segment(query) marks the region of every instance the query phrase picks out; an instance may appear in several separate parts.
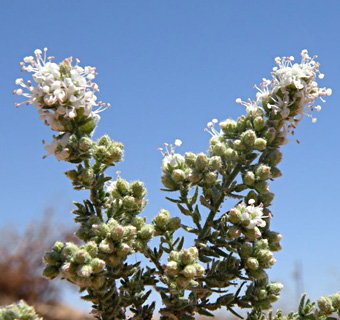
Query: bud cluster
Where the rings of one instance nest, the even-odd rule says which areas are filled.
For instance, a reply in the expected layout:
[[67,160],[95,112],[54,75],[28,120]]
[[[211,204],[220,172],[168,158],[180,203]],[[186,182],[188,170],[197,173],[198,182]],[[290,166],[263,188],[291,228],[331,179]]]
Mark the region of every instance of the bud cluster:
[[258,279],[266,279],[267,275],[264,269],[268,269],[272,267],[276,261],[270,248],[269,243],[267,239],[262,239],[257,241],[252,245],[249,243],[245,243],[240,247],[239,252],[240,256],[242,260],[245,264],[245,269],[248,275],[253,278]]
[[328,296],[330,297],[324,296],[322,297],[317,300],[317,304],[322,313],[328,316],[329,316],[333,313],[338,312],[339,314],[340,310],[340,292],[335,294]]
[[198,282],[194,280],[201,277],[204,275],[205,271],[204,267],[197,263],[198,251],[196,247],[191,247],[188,249],[183,249],[180,251],[171,251],[168,259],[168,263],[165,265],[165,269],[166,277],[163,278],[164,282],[168,284],[171,292],[175,292],[184,290],[198,285]]
[[153,223],[155,227],[155,235],[162,235],[166,233],[166,232],[173,233],[178,229],[180,228],[181,224],[181,220],[179,217],[175,217],[171,218],[169,211],[165,210],[166,209],[161,209],[158,214],[153,220]]
[[80,247],[74,244],[69,242],[65,244],[61,242],[56,242],[52,250],[46,253],[43,258],[45,265],[46,265],[43,272],[43,276],[48,279],[53,279],[59,275],[63,278],[72,283],[73,283],[82,288],[100,289],[105,283],[106,278],[103,273],[106,264],[102,259],[98,258],[99,249],[95,241],[91,241]]
[[3,307],[0,308],[0,319],[3,320],[42,320],[35,312],[34,308],[26,304],[25,301],[22,300],[17,303],[13,304]]
[[246,295],[251,302],[254,308],[260,308],[264,310],[267,310],[271,308],[271,304],[277,301],[280,296],[280,292],[283,288],[282,284],[277,282],[269,283],[267,279],[263,279],[254,283],[249,286],[246,291]]
[[123,219],[124,220],[130,220],[136,215],[142,212],[148,201],[144,201],[147,191],[142,182],[136,181],[129,183],[125,180],[120,178],[117,181],[111,182],[107,185],[106,191],[109,196],[110,201],[114,215],[119,220]]

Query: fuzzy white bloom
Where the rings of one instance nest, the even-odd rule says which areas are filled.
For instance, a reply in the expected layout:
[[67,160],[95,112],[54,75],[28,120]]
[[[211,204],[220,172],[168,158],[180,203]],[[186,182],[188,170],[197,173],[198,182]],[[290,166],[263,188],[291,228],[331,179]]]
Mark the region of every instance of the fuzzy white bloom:
[[249,220],[249,224],[245,227],[248,229],[253,229],[256,227],[265,227],[266,223],[263,219],[262,221],[263,215],[263,209],[261,205],[259,206],[254,206],[254,202],[249,201],[249,206],[246,207],[246,211],[242,215],[242,219],[245,220]]
[[163,161],[162,159],[162,164],[161,166],[163,171],[166,171],[169,165],[174,168],[178,167],[180,164],[184,162],[184,158],[182,155],[175,153],[171,153],[164,157]]
[[[52,62],[53,57],[46,58],[46,53],[47,49],[44,49],[44,55],[42,58],[42,51],[38,49],[35,52],[35,58],[31,56],[25,57],[23,62],[21,62],[22,70],[32,73],[32,77],[36,85],[29,80],[26,85],[22,79],[17,79],[15,83],[28,91],[24,93],[21,88],[14,91],[14,94],[25,96],[28,100],[15,105],[18,106],[22,104],[31,104],[39,110],[50,110],[49,114],[44,113],[44,116],[40,118],[55,131],[64,131],[62,124],[56,124],[60,118],[71,119],[75,118],[80,114],[81,116],[92,117],[97,113],[105,110],[105,104],[96,102],[97,98],[94,92],[98,91],[98,85],[92,82],[96,75],[95,68],[88,66],[84,68],[78,66],[78,59],[76,65],[72,65],[72,58],[65,59],[60,65]],[[100,106],[96,111],[92,110],[96,106]]]

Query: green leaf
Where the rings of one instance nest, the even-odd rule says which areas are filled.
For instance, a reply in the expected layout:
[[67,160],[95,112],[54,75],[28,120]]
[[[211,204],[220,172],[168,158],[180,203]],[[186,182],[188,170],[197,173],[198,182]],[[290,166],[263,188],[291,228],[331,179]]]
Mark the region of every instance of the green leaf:
[[195,192],[193,196],[189,201],[190,206],[194,205],[196,203],[198,196],[198,192],[199,190],[198,185],[195,190]]
[[184,236],[183,236],[180,241],[178,245],[176,250],[179,251],[183,248],[184,240]]
[[177,204],[184,203],[182,200],[173,199],[169,197],[165,197],[165,199],[167,199],[169,201]]
[[213,314],[205,309],[202,308],[198,310],[198,313],[201,315],[209,317],[214,317],[214,314]]
[[192,216],[192,213],[188,210],[184,208],[181,204],[177,204],[178,207],[182,214],[183,213],[184,215],[191,216]]

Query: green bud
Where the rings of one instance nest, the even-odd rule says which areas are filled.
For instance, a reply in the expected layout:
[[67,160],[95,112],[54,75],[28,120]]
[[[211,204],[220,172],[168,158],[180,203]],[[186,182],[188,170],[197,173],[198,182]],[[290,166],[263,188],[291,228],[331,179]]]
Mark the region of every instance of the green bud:
[[252,246],[248,243],[246,243],[242,245],[240,251],[240,256],[244,258],[246,258],[252,255],[253,251],[253,250]]
[[271,174],[272,178],[278,178],[282,176],[282,174],[280,170],[276,167],[272,167],[271,170]]
[[331,301],[333,308],[337,310],[340,308],[340,292],[335,294],[334,294],[330,296],[329,297],[329,298]]
[[268,158],[268,164],[275,167],[276,166],[281,162],[282,158],[282,153],[277,149],[275,149],[269,153],[267,160]]
[[229,137],[233,135],[236,131],[237,129],[237,125],[236,121],[235,121],[231,119],[226,119],[228,120],[223,121],[219,124],[220,126],[220,127],[226,136]]
[[169,175],[165,175],[161,177],[161,181],[163,185],[167,188],[171,190],[177,190],[178,188],[177,184],[175,183]]
[[173,232],[180,228],[181,224],[181,219],[178,217],[174,217],[172,218],[168,221],[168,222],[166,226],[166,229],[171,232]]
[[332,301],[326,296],[319,298],[317,301],[318,306],[323,313],[327,315],[330,315],[335,311],[332,305]]
[[268,183],[265,182],[265,181],[261,181],[256,183],[255,184],[254,186],[256,191],[260,194],[268,193],[270,191]]
[[257,250],[268,249],[268,240],[266,239],[263,239],[256,241],[254,245],[254,248]]
[[234,150],[232,148],[228,148],[225,153],[224,155],[224,159],[227,161],[236,161],[238,158],[238,153]]
[[112,141],[108,135],[106,135],[102,136],[102,137],[98,139],[97,143],[98,145],[107,147],[112,144]]
[[268,300],[270,303],[274,303],[279,300],[280,296],[278,295],[271,294],[268,296]]
[[246,145],[240,140],[235,140],[233,143],[233,147],[235,150],[242,151],[246,150]]
[[228,221],[234,224],[238,224],[241,220],[241,213],[237,208],[234,208],[230,209],[228,216],[227,214]]
[[180,270],[178,263],[175,261],[169,261],[166,265],[166,270],[167,274],[172,275],[178,275]]
[[85,152],[89,151],[91,148],[93,144],[93,142],[90,138],[86,137],[82,137],[79,141],[79,147],[80,151]]
[[171,175],[172,180],[177,183],[183,182],[185,179],[185,174],[183,170],[179,169],[175,169],[175,171],[174,169]]
[[255,150],[262,151],[266,149],[267,145],[267,141],[265,139],[261,138],[257,138],[255,139],[254,148]]
[[243,133],[242,132],[241,139],[242,143],[246,146],[251,147],[253,146],[255,142],[256,136],[255,132],[252,130],[248,130]]
[[246,126],[246,119],[247,119],[244,115],[240,117],[239,117],[237,121],[237,129],[239,132],[243,132],[245,130]]
[[84,169],[80,171],[79,178],[81,180],[86,183],[89,183],[90,181],[93,177],[93,169],[91,168],[87,168],[89,169]]
[[96,274],[96,273],[100,273],[104,269],[105,265],[105,261],[102,260],[98,258],[95,258],[91,260],[90,265],[92,269],[92,272]]
[[113,244],[106,239],[105,239],[101,241],[99,245],[99,250],[104,253],[109,254],[113,252],[114,248]]
[[118,226],[114,228],[114,229],[111,233],[111,237],[113,241],[117,242],[121,240],[122,239],[124,235],[124,231],[125,231],[123,226],[118,225]]
[[239,227],[234,225],[230,227],[229,227],[227,232],[228,236],[232,238],[236,238],[240,237],[241,233],[241,231]]
[[182,249],[180,253],[181,255],[181,262],[185,265],[193,264],[197,258],[198,256],[198,251],[196,247],[192,247],[188,249]]
[[88,263],[91,259],[91,257],[88,252],[83,249],[80,249],[79,251],[74,254],[72,260],[77,263],[80,264]]
[[151,239],[152,238],[154,233],[154,229],[153,225],[149,224],[145,224],[138,233],[138,236],[143,240],[147,240],[147,241]]
[[69,242],[67,242],[63,250],[63,254],[68,257],[74,254],[79,250],[77,246],[73,243]]
[[129,192],[130,185],[129,184],[126,180],[122,179],[118,179],[116,182],[116,187],[119,192],[122,196],[126,196]]
[[165,229],[167,225],[170,220],[170,215],[169,211],[162,209],[161,209],[158,214],[153,220],[153,221],[157,227],[162,228],[160,229]]
[[144,198],[146,194],[146,190],[144,186],[143,182],[137,181],[135,181],[130,184],[130,189],[132,193],[132,194],[136,199],[140,200]]
[[271,294],[278,295],[281,291],[283,289],[283,285],[281,283],[277,282],[272,282],[274,283],[270,283],[267,287],[267,290],[269,294]]
[[87,278],[91,276],[92,272],[93,271],[91,266],[89,265],[83,265],[79,267],[77,271],[78,276]]
[[197,156],[195,154],[191,152],[186,152],[184,156],[185,162],[190,168],[193,168],[195,165]]
[[274,128],[270,128],[268,129],[264,132],[264,136],[266,139],[268,143],[274,142],[273,141],[275,138],[276,134],[276,130]]
[[261,280],[261,279],[265,279],[267,278],[267,274],[264,270],[260,269],[256,269],[258,270],[249,270],[250,274],[255,278]]
[[79,127],[80,131],[83,133],[87,134],[91,134],[92,132],[95,128],[98,122],[98,119],[93,117],[94,118],[89,118],[89,120],[84,124]]
[[136,230],[140,230],[145,224],[145,220],[141,217],[135,217],[132,222],[132,225],[138,229]]
[[208,183],[206,184],[211,184],[215,183],[215,182],[217,179],[217,174],[213,172],[207,172],[209,173],[205,174],[204,178],[204,182]]
[[257,259],[253,257],[251,257],[247,259],[246,264],[249,269],[254,270],[258,269],[259,267],[259,263]]
[[54,251],[49,251],[48,253],[47,251],[43,257],[43,260],[46,265],[55,266],[59,267],[61,263],[61,259],[60,254]]
[[130,211],[135,209],[136,207],[136,202],[134,197],[130,196],[125,196],[123,199],[123,205],[125,210]]
[[256,255],[257,258],[261,264],[266,264],[270,261],[274,259],[273,254],[271,251],[263,249],[264,250],[259,250]]
[[124,257],[131,253],[132,249],[131,248],[128,244],[124,243],[121,243],[118,247],[116,251],[117,256],[120,257]]
[[258,290],[256,295],[257,295],[258,300],[264,300],[267,296],[267,291],[265,289],[261,289],[259,290]]
[[208,167],[209,161],[208,157],[203,153],[199,153],[197,156],[196,163],[195,161],[196,169],[199,171],[203,171]]
[[65,245],[63,245],[65,244],[59,241],[58,241],[54,244],[53,248],[53,252],[54,251],[57,253],[61,253]]
[[169,256],[169,260],[171,261],[175,261],[179,263],[181,259],[181,253],[177,251],[171,251]]
[[259,116],[255,118],[253,122],[254,127],[256,131],[260,131],[264,129],[265,125],[265,121],[263,117]]
[[59,268],[55,266],[47,266],[43,269],[43,273],[42,274],[44,278],[51,280],[55,278],[59,275]]
[[195,184],[200,182],[202,178],[202,174],[198,172],[195,169],[193,172],[188,175],[188,179],[191,183]]
[[225,153],[227,149],[224,143],[217,143],[212,149],[213,152],[211,153],[215,156],[223,156]]
[[255,182],[255,174],[251,171],[249,171],[245,173],[242,178],[243,178],[243,183],[249,186],[253,186]]
[[193,264],[189,265],[185,266],[185,267],[182,272],[183,275],[187,278],[191,279],[195,278],[196,274],[196,267]]
[[215,170],[219,170],[221,166],[222,162],[221,164],[222,160],[221,162],[221,157],[217,156],[214,156],[209,159],[209,168],[214,171]]
[[128,241],[129,240],[130,240],[134,239],[137,233],[137,229],[133,226],[129,225],[124,227],[124,239]]
[[105,158],[105,163],[110,164],[113,162],[117,162],[121,161],[123,154],[123,148],[117,145],[112,145],[114,146],[109,147],[108,152],[109,152],[109,156],[106,160]]
[[268,166],[262,164],[258,166],[255,172],[257,180],[267,180],[269,177],[271,172],[271,168]]

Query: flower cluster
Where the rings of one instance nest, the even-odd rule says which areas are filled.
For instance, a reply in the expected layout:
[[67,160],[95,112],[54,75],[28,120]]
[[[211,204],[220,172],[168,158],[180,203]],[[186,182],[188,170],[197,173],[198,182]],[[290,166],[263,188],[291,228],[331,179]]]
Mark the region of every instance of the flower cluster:
[[161,209],[158,214],[153,220],[153,221],[155,228],[155,235],[162,235],[167,232],[173,233],[174,232],[181,226],[181,221],[179,217],[175,217],[171,218],[169,211],[165,210],[166,209]]
[[[76,59],[76,64],[72,65],[72,57],[68,58],[58,65],[53,62],[54,57],[47,57],[47,48],[45,48],[43,53],[40,49],[35,50],[34,56],[25,57],[23,62],[21,62],[22,70],[31,73],[35,84],[30,81],[26,84],[22,78],[16,80],[16,84],[22,87],[14,91],[14,94],[26,97],[26,101],[16,104],[17,107],[23,104],[31,104],[39,110],[39,115],[41,120],[54,131],[60,132],[60,136],[53,136],[53,142],[45,147],[46,151],[51,155],[55,155],[58,160],[67,160],[69,153],[67,145],[71,135],[77,127],[81,132],[91,135],[100,118],[98,113],[104,110],[107,106],[102,102],[96,103],[97,98],[94,92],[99,91],[97,84],[92,82],[96,75],[95,68],[88,66],[84,68],[78,65],[80,60]],[[94,111],[94,107],[99,107],[95,110]]]
[[203,276],[205,272],[204,267],[197,263],[198,251],[196,247],[192,247],[188,249],[183,249],[180,251],[172,251],[168,259],[168,263],[165,265],[167,278],[165,276],[164,281],[169,285],[170,291],[177,292],[188,288],[197,286],[198,282],[194,280]]

